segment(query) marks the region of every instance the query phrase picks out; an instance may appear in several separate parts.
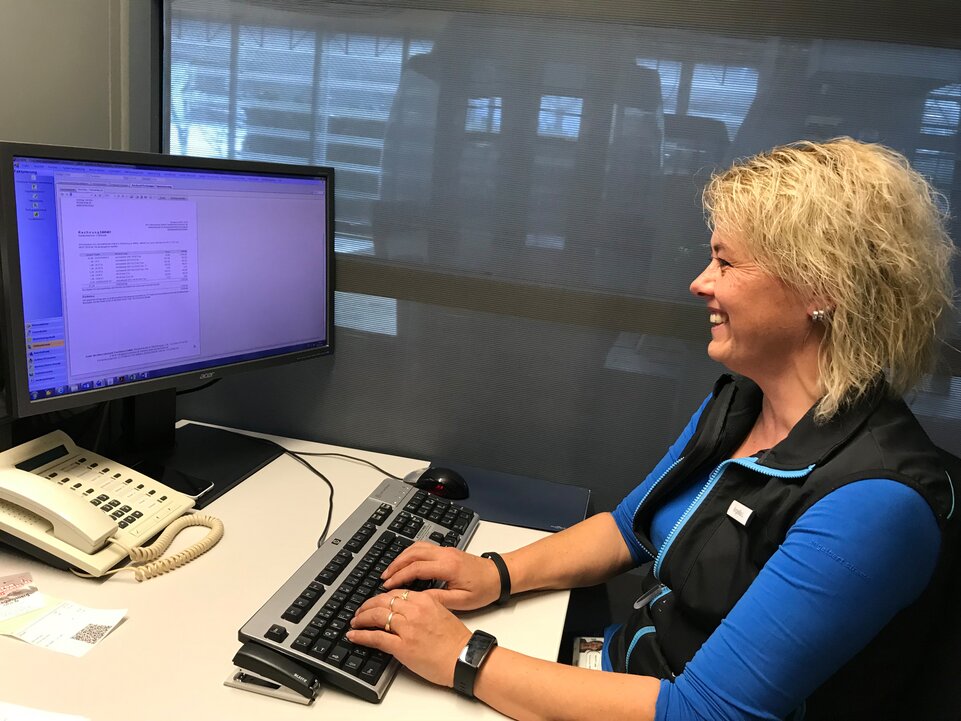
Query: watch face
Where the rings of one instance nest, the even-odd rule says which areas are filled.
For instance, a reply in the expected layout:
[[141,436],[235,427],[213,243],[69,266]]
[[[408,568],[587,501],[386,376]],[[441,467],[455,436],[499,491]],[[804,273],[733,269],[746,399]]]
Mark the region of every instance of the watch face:
[[471,665],[476,665],[496,642],[496,638],[490,634],[482,631],[475,631],[462,651],[460,658],[463,661]]

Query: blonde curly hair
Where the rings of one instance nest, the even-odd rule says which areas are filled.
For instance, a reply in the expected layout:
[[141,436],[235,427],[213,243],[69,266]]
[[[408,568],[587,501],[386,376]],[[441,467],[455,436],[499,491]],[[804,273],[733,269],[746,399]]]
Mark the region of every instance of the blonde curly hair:
[[940,210],[938,194],[903,156],[888,148],[843,137],[821,143],[801,142],[780,146],[744,160],[711,178],[702,195],[709,226],[725,234],[737,234],[759,265],[829,311],[819,355],[821,395],[814,418],[821,423],[864,394],[882,372],[894,394],[903,394],[917,383],[933,361],[940,323],[948,316],[954,298],[950,264],[955,248],[945,228],[945,214]]

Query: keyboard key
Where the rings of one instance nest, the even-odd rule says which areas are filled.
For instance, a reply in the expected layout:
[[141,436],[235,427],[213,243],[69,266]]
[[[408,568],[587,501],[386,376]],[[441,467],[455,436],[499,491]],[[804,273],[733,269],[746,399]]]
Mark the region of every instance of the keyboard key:
[[333,644],[333,642],[324,638],[319,638],[307,653],[310,655],[320,659],[324,659],[327,653]]
[[355,675],[359,674],[365,662],[365,659],[356,653],[353,653],[348,656],[343,666],[344,670]]
[[325,569],[316,576],[316,581],[321,583],[328,584],[332,584],[336,580],[337,574],[327,569]]
[[361,679],[372,685],[376,684],[382,675],[385,665],[377,661],[369,660],[363,667],[359,675]]
[[275,641],[279,643],[284,641],[287,638],[288,634],[287,630],[282,626],[274,623],[265,634],[265,638]]
[[327,663],[335,666],[340,667],[346,659],[348,655],[348,647],[343,644],[336,644],[329,652],[326,659]]
[[300,621],[303,617],[304,612],[303,609],[296,606],[290,606],[282,616],[283,619],[289,621],[296,623]]

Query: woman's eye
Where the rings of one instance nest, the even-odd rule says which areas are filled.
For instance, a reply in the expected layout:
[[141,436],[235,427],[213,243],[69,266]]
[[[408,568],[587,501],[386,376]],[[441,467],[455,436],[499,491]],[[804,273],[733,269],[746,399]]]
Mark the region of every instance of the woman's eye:
[[732,266],[729,262],[719,257],[714,256],[714,259],[717,263],[720,268],[726,268]]

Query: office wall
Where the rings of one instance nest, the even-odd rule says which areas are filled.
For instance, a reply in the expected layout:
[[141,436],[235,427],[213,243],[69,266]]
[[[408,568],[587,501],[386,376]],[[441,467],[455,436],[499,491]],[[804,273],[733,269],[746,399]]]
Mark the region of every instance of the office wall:
[[150,18],[155,6],[151,0],[0,0],[0,139],[42,143],[145,150],[158,148],[157,109],[159,102],[150,70],[159,64],[157,44],[153,39]]

